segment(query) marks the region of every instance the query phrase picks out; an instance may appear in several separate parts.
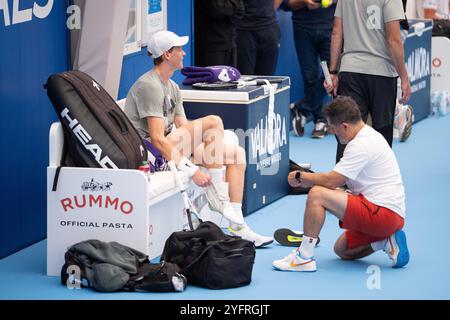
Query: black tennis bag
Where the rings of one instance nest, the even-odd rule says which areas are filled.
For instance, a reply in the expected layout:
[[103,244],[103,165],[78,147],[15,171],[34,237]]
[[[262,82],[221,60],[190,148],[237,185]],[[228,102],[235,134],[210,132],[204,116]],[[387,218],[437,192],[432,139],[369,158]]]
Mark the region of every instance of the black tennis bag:
[[79,71],[69,71],[50,76],[45,87],[48,95],[63,126],[65,138],[62,164],[67,166],[130,169],[137,169],[140,163],[147,160],[147,152],[142,139],[125,114],[110,95],[93,79],[88,75]]
[[184,231],[174,232],[166,241],[161,260],[173,263],[179,266],[183,275],[186,276],[188,283],[211,289],[221,289],[239,287],[250,284],[255,256],[255,247],[253,242],[224,234],[218,226],[211,222],[202,222],[194,231]]

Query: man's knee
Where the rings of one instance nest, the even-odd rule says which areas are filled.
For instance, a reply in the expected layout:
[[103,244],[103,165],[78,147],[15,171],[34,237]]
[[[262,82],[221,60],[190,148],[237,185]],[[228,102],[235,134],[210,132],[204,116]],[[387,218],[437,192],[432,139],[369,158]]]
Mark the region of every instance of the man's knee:
[[308,193],[308,197],[307,200],[308,204],[321,204],[322,202],[323,197],[325,188],[320,186],[313,186]]
[[237,146],[235,150],[235,154],[237,163],[239,165],[246,165],[246,153],[245,149],[239,146]]
[[205,130],[212,129],[217,129],[224,130],[223,122],[221,118],[217,116],[213,115],[212,115],[205,117]]

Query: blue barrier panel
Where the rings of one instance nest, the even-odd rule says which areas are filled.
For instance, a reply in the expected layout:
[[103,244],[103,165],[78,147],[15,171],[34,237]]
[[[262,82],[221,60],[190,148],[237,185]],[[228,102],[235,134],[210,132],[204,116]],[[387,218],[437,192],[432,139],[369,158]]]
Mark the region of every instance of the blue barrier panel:
[[[66,24],[66,1],[39,1],[23,0],[17,1],[3,1],[0,10],[0,42],[2,46],[0,53],[0,118],[1,136],[0,149],[2,153],[0,160],[1,173],[0,178],[3,184],[0,200],[2,207],[0,211],[0,258],[10,254],[46,237],[46,169],[48,162],[48,132],[51,122],[56,121],[56,115],[42,87],[50,74],[66,70],[68,66],[68,40]],[[14,7],[14,3],[18,3],[18,7]]]
[[287,180],[289,169],[289,128],[290,118],[289,105],[290,97],[289,78],[285,77],[276,93],[274,109],[275,115],[275,125],[273,133],[273,139],[276,149],[271,152],[268,143],[268,116],[269,98],[262,87],[253,86],[222,91],[195,90],[188,86],[181,87],[186,115],[190,119],[195,119],[209,115],[217,115],[222,118],[225,129],[231,129],[238,135],[240,145],[245,149],[247,157],[247,165],[244,190],[243,213],[247,215],[286,195],[289,191]]
[[432,21],[430,20],[409,20],[410,26],[410,30],[408,35],[404,44],[405,56],[405,63],[410,78],[412,91],[411,98],[408,104],[412,106],[414,111],[415,122],[419,121],[427,117],[430,113],[431,68],[431,49]]

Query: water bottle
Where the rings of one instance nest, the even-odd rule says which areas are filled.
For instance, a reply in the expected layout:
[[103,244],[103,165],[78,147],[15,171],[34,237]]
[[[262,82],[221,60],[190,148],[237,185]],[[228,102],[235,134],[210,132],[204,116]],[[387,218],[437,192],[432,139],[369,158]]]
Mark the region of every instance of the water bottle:
[[439,114],[438,110],[441,97],[442,93],[442,91],[438,91],[440,90],[432,92],[431,97],[431,112],[432,116],[438,116]]
[[439,116],[443,116],[447,115],[450,110],[450,96],[448,91],[442,91],[442,93],[441,93],[438,105],[438,112]]

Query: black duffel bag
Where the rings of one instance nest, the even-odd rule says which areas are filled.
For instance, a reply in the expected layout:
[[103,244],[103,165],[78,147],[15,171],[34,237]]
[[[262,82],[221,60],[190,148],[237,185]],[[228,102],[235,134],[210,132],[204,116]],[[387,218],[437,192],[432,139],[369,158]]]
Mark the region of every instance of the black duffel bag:
[[186,276],[188,283],[211,289],[220,289],[240,287],[250,284],[255,256],[255,248],[254,243],[240,238],[227,235],[215,224],[207,221],[202,223],[193,231],[184,231],[174,232],[166,241],[161,260],[176,264],[180,267],[182,275]]

